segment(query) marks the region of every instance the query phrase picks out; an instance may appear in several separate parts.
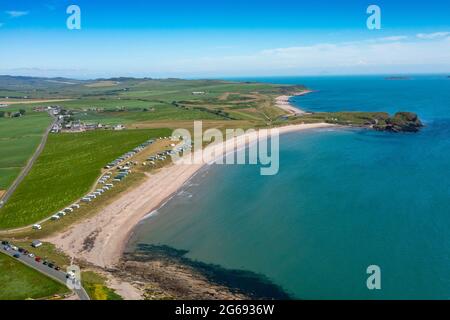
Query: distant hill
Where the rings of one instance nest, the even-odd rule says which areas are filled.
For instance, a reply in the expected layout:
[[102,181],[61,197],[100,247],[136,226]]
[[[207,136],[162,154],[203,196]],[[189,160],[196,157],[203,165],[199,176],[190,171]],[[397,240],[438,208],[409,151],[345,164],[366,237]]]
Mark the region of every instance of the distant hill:
[[16,90],[39,89],[55,87],[59,87],[71,85],[78,84],[82,83],[84,81],[59,77],[55,78],[46,78],[38,77],[20,76],[0,75],[0,88],[8,90]]

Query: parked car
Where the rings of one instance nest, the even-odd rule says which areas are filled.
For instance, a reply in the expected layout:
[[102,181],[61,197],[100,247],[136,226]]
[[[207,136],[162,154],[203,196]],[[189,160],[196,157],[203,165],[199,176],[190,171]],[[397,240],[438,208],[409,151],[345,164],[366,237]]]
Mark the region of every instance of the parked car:
[[30,253],[27,255],[31,258],[34,258],[36,256],[32,253]]
[[32,229],[39,230],[43,229],[41,228],[43,227],[39,224],[34,224],[32,227]]
[[39,256],[35,257],[35,261],[37,262],[41,262],[41,257],[37,257]]
[[19,258],[20,256],[21,255],[17,253],[12,256],[15,258]]
[[1,241],[1,244],[4,245],[9,245],[9,242],[7,241]]
[[38,240],[33,240],[31,244],[32,247],[37,248],[41,246],[42,246],[42,242]]

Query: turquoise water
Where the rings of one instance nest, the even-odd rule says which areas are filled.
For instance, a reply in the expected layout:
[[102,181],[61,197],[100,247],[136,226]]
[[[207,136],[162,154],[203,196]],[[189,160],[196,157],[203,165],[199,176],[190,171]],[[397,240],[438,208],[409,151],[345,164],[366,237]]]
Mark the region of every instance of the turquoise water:
[[[380,77],[269,78],[257,80],[282,83],[300,83],[318,91],[309,95],[295,98],[295,103],[306,109],[315,111],[330,110],[408,110],[418,112],[428,126],[419,134],[395,134],[358,130],[320,130],[288,134],[281,137],[280,170],[276,176],[260,176],[258,166],[211,166],[196,176],[185,188],[154,215],[139,225],[129,246],[131,251],[139,243],[166,245],[178,249],[187,250],[186,257],[192,260],[215,264],[230,270],[244,270],[263,275],[294,298],[311,299],[395,299],[450,299],[450,80],[442,76],[418,76],[409,81],[388,81]],[[381,267],[381,290],[369,291],[366,286],[366,268],[373,263]]]

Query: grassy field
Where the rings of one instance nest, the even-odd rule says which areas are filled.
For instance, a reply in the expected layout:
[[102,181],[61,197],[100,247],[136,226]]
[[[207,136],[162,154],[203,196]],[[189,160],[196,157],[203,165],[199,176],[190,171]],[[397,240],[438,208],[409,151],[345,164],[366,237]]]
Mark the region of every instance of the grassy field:
[[103,277],[91,271],[82,272],[82,284],[89,296],[93,300],[123,300],[123,298],[114,291],[106,286],[106,279]]
[[103,131],[95,131],[78,134],[65,134],[51,135],[43,152],[36,162],[28,176],[24,180],[6,204],[0,211],[0,229],[19,227],[34,223],[47,217],[75,201],[88,192],[100,173],[102,167],[119,156],[132,149],[149,138],[170,135],[170,131],[166,129],[149,129],[147,130]]
[[51,123],[51,119],[47,113],[42,113],[28,112],[25,116],[18,118],[0,118],[0,190],[4,190],[12,183],[40,143],[42,136],[47,126]]
[[[66,215],[64,218],[58,221],[47,221],[42,224],[42,230],[36,230],[29,228],[14,232],[12,234],[7,232],[3,234],[1,229],[0,232],[1,237],[14,242],[27,249],[32,239],[43,239],[53,235],[58,232],[66,230],[78,222],[93,216],[110,204],[121,195],[133,188],[138,186],[146,177],[145,173],[149,173],[160,168],[170,161],[168,158],[166,161],[159,162],[154,166],[134,166],[131,173],[126,179],[119,183],[115,183],[115,187],[91,203],[80,203],[80,208],[73,214]],[[167,149],[169,142],[161,140],[157,142],[135,157],[132,158],[132,161],[143,162],[148,156]],[[39,248],[43,251],[35,251],[42,256],[47,256],[52,260],[59,263],[54,256],[60,254],[54,247],[45,243]],[[67,260],[62,260],[61,266],[66,265]],[[17,239],[28,239],[24,242],[18,242]],[[35,252],[33,248],[30,252]]]
[[[85,81],[81,83],[77,81],[53,81],[49,83],[40,83],[37,78],[33,85],[43,89],[37,91],[29,90],[25,92],[29,98],[39,99],[48,98],[64,98],[72,100],[58,102],[57,104],[74,112],[74,117],[87,123],[98,122],[105,124],[123,124],[127,125],[164,120],[171,121],[196,120],[244,120],[263,123],[274,121],[285,112],[273,106],[273,98],[278,95],[296,92],[304,88],[300,85],[296,86],[277,85],[265,83],[243,83],[215,80],[150,79],[139,79],[119,78],[96,81]],[[27,82],[19,87],[20,79],[15,79],[12,83],[10,78],[9,89],[20,90],[31,85]],[[15,105],[24,108],[31,108],[38,105],[50,105],[51,103]],[[204,93],[194,96],[194,91]],[[2,81],[0,76],[0,90]]]
[[69,291],[64,285],[60,284],[52,279],[48,278],[37,271],[28,267],[8,256],[0,252],[0,300],[22,300],[30,298],[35,299],[51,297],[56,294],[63,294]]

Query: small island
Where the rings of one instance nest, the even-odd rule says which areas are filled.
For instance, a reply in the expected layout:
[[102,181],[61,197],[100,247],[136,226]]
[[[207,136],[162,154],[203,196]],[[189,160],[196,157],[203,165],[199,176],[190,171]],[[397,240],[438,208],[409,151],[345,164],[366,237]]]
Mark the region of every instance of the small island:
[[406,76],[393,76],[389,77],[386,77],[385,80],[397,81],[402,80],[411,80],[411,78]]

